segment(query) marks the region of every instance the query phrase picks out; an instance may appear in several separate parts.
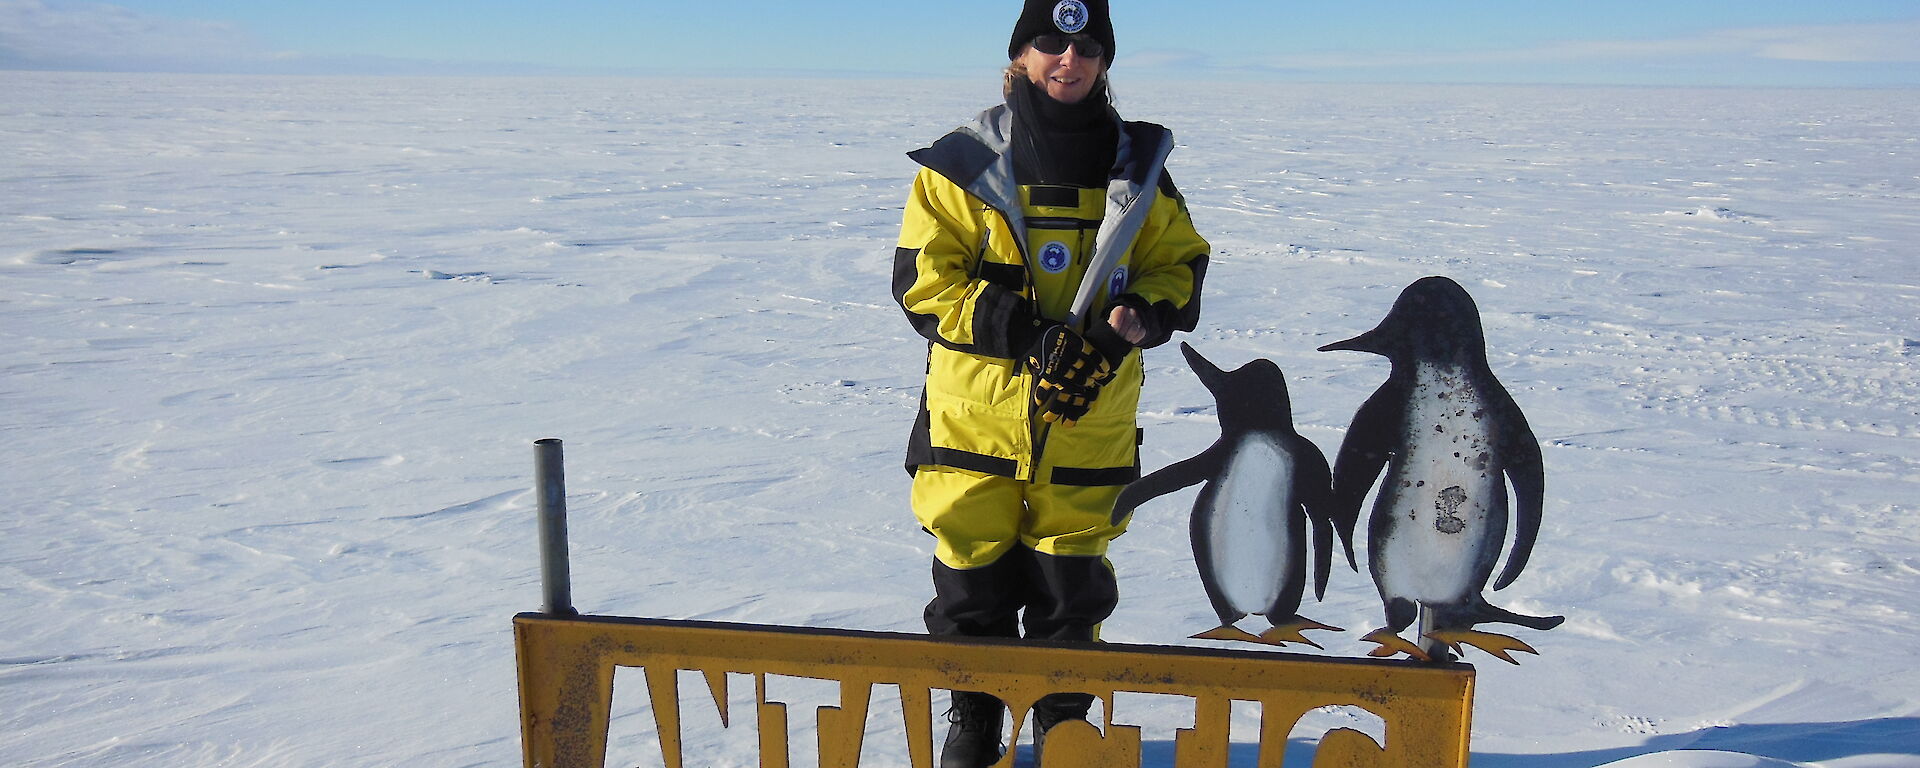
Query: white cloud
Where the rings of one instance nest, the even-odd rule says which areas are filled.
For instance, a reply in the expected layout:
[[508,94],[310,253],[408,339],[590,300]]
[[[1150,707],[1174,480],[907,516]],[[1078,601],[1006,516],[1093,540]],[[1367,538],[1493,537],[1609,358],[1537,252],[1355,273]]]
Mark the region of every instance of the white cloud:
[[1211,63],[1211,56],[1196,51],[1161,49],[1150,49],[1138,51],[1129,51],[1123,60],[1126,67],[1143,69],[1204,67]]
[[1755,55],[1762,58],[1814,62],[1903,63],[1920,62],[1920,19],[1888,23],[1747,29],[1729,31],[1727,35],[1756,45]]
[[178,67],[192,69],[212,68],[221,64],[261,59],[267,55],[242,29],[224,22],[167,19],[143,14],[124,7],[98,3],[55,3],[44,0],[0,0],[0,66],[93,69]]
[[0,69],[18,69],[287,74],[518,75],[574,72],[568,68],[511,62],[446,61],[358,55],[333,55],[269,50],[237,24],[217,21],[168,19],[105,3],[55,0],[0,0]]
[[1534,64],[1558,62],[1645,62],[1695,57],[1721,57],[1813,62],[1879,63],[1920,63],[1920,19],[1893,22],[1810,26],[1733,28],[1686,37],[1643,40],[1607,40],[1563,41],[1521,48],[1453,51],[1353,51],[1309,52],[1263,57],[1251,63],[1258,68],[1314,71],[1379,69],[1467,65]]

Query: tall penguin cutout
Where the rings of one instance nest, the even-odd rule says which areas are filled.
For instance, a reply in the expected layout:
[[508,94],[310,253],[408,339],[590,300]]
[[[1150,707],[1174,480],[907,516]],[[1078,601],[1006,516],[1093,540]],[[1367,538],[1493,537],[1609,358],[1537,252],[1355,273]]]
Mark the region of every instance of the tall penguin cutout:
[[[1328,514],[1331,486],[1329,465],[1318,448],[1295,431],[1283,372],[1269,360],[1259,359],[1226,373],[1183,342],[1181,349],[1195,372],[1216,399],[1221,436],[1207,451],[1151,473],[1125,488],[1116,504],[1112,519],[1116,524],[1148,500],[1205,482],[1193,505],[1190,524],[1191,540],[1204,589],[1222,623],[1193,637],[1281,645],[1291,642],[1321,647],[1303,635],[1304,630],[1341,630],[1300,616],[1298,610],[1304,590],[1309,520],[1315,557],[1315,595],[1322,598],[1330,569],[1334,521]],[[1257,635],[1235,625],[1250,614],[1261,614],[1273,626]],[[1350,567],[1354,564],[1350,526],[1341,533]]]
[[1401,653],[1424,659],[1428,655],[1398,634],[1415,621],[1420,605],[1432,611],[1426,636],[1458,650],[1463,642],[1515,664],[1508,651],[1538,652],[1517,638],[1472,629],[1476,624],[1497,622],[1548,631],[1565,618],[1525,616],[1488,604],[1482,594],[1507,539],[1509,510],[1508,483],[1513,485],[1513,544],[1494,590],[1509,586],[1526,566],[1540,526],[1544,488],[1541,452],[1522,412],[1489,368],[1478,310],[1468,292],[1446,277],[1426,277],[1405,288],[1378,327],[1360,336],[1321,347],[1320,351],[1364,351],[1386,356],[1392,365],[1388,380],[1358,409],[1335,463],[1332,514],[1349,530],[1355,523],[1363,500],[1384,466],[1386,471],[1368,526],[1370,571],[1384,603],[1387,625],[1363,638],[1380,645],[1371,654],[1383,657]]

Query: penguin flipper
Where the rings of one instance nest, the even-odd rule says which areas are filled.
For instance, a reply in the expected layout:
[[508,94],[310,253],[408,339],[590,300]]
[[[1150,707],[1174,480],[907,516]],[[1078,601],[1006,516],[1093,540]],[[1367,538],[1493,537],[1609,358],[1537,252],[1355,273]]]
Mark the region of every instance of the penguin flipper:
[[1353,532],[1357,525],[1361,505],[1385,466],[1399,437],[1405,415],[1397,403],[1405,400],[1404,387],[1390,380],[1370,396],[1357,410],[1332,468],[1331,501],[1326,512],[1343,541],[1347,542],[1350,562]]
[[1510,454],[1506,470],[1507,479],[1514,491],[1513,528],[1514,539],[1502,572],[1492,585],[1496,591],[1508,586],[1517,578],[1527,564],[1541,524],[1544,493],[1544,468],[1539,444],[1516,405],[1508,397],[1508,437],[1505,448]]
[[1507,652],[1517,651],[1538,655],[1538,651],[1526,643],[1516,638],[1502,634],[1465,629],[1457,630],[1439,630],[1427,633],[1426,637],[1445,643],[1457,654],[1461,652],[1461,645],[1470,645],[1511,664],[1520,664]]
[[[1323,600],[1325,588],[1330,576],[1333,538],[1336,532],[1335,520],[1332,515],[1332,474],[1325,457],[1311,441],[1296,436],[1294,453],[1299,474],[1295,481],[1295,492],[1312,527],[1312,538],[1314,573],[1314,593],[1317,600]],[[1353,549],[1352,529],[1341,532],[1347,560],[1353,570],[1358,571]]]
[[1280,646],[1290,643],[1304,644],[1324,650],[1322,646],[1305,637],[1303,632],[1307,630],[1320,630],[1340,632],[1345,630],[1305,618],[1296,614],[1283,623],[1277,624],[1259,634],[1260,642]]
[[1209,449],[1200,454],[1161,468],[1137,480],[1125,487],[1116,501],[1109,523],[1116,526],[1139,506],[1152,499],[1175,492],[1210,479],[1217,475],[1220,463],[1213,449]]
[[1325,589],[1330,577],[1334,531],[1330,521],[1310,517],[1312,525],[1312,546],[1314,550],[1314,594],[1317,602],[1324,600]]

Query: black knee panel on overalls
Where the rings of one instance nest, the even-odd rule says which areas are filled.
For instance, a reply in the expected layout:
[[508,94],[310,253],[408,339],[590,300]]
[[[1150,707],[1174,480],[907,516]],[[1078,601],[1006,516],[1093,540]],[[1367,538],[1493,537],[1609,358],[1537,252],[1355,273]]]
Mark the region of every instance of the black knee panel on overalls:
[[1027,550],[1017,546],[989,565],[968,569],[951,568],[935,559],[931,565],[935,596],[925,609],[924,618],[929,634],[1015,638],[1019,636],[1018,613],[1026,599],[1026,568]]
[[[1117,583],[1111,567],[1103,557],[1045,555],[1017,545],[992,564],[972,569],[953,569],[936,560],[933,564],[934,599],[926,606],[925,619],[929,633],[974,636],[1019,637],[1022,622],[1028,639],[1091,641],[1097,638],[1097,627],[1117,607]],[[1024,607],[1024,622],[1019,615]]]
[[1026,562],[1028,594],[1024,617],[1025,637],[1029,639],[1091,641],[1096,639],[1098,625],[1112,613],[1118,603],[1117,580],[1105,557],[1089,556],[1055,556],[1028,551]]

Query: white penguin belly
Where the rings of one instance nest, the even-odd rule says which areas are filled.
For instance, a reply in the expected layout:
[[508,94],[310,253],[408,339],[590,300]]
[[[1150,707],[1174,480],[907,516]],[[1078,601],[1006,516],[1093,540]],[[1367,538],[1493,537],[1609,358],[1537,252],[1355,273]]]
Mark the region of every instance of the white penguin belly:
[[1287,523],[1293,502],[1294,462],[1290,453],[1278,441],[1257,437],[1248,439],[1233,454],[1215,484],[1207,529],[1211,576],[1220,593],[1236,609],[1250,613],[1263,612],[1278,599],[1291,556],[1298,548]]
[[1389,594],[1434,603],[1458,603],[1479,590],[1485,563],[1497,556],[1504,539],[1506,520],[1499,485],[1505,481],[1493,458],[1494,435],[1477,392],[1465,385],[1466,375],[1455,369],[1424,365],[1417,368],[1408,416],[1409,443],[1390,468],[1382,494],[1383,506],[1376,514],[1392,514],[1387,539],[1380,544],[1385,562],[1383,587]]

